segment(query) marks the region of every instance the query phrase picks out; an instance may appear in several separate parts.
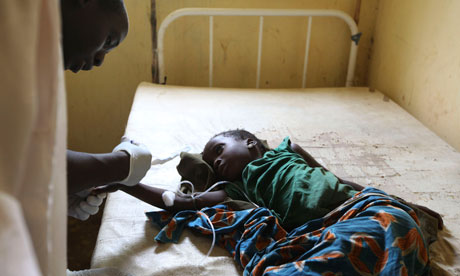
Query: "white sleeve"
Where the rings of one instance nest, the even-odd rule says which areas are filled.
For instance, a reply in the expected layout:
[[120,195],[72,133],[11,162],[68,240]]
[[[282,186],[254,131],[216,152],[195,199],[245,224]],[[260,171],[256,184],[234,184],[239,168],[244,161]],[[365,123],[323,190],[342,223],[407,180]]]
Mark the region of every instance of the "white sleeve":
[[[31,238],[31,231],[36,229],[30,229],[25,220],[25,212],[20,203],[18,195],[22,195],[24,172],[26,162],[29,158],[28,152],[31,139],[32,128],[37,120],[39,97],[41,91],[37,85],[39,78],[36,70],[41,70],[40,64],[37,57],[42,53],[38,52],[39,44],[39,31],[52,23],[48,17],[42,16],[49,6],[58,8],[55,0],[43,1],[25,0],[23,1],[0,1],[0,33],[2,37],[0,44],[0,123],[2,130],[0,137],[0,275],[42,275],[34,245]],[[50,35],[42,38],[42,40],[50,39]]]
[[17,201],[12,197],[0,191],[0,219],[1,223],[0,232],[0,275],[6,276],[21,275],[41,275],[41,273],[36,259],[34,253],[33,247],[26,227],[21,208]]

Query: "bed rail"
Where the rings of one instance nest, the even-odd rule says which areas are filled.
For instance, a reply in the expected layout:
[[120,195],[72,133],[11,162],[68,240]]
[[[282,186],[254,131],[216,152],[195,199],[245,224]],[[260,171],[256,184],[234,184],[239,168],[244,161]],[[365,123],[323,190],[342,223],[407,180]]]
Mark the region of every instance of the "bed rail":
[[158,35],[158,46],[157,50],[159,67],[159,78],[160,82],[165,82],[164,56],[164,38],[165,32],[170,23],[179,18],[185,16],[209,16],[209,86],[213,87],[213,16],[259,16],[258,50],[257,59],[257,71],[256,88],[259,88],[260,80],[260,71],[261,61],[264,17],[269,16],[285,16],[308,17],[308,22],[303,70],[302,81],[302,88],[305,88],[306,82],[308,58],[312,21],[312,17],[334,17],[342,19],[349,26],[351,33],[351,44],[347,70],[346,85],[352,87],[356,62],[358,45],[360,34],[357,26],[354,20],[346,13],[338,10],[314,10],[292,9],[238,9],[216,8],[186,8],[179,9],[171,13],[164,19],[159,28]]

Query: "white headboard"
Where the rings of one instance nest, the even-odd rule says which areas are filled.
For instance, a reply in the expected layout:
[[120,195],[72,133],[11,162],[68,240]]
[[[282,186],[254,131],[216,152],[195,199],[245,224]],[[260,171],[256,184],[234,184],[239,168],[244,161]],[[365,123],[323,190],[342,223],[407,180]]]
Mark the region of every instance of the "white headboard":
[[305,88],[307,73],[308,56],[310,43],[310,38],[312,22],[312,17],[334,17],[344,20],[349,27],[351,32],[351,44],[347,70],[346,82],[346,86],[352,86],[356,62],[359,38],[361,34],[358,32],[358,28],[354,20],[347,13],[337,10],[317,10],[295,9],[237,9],[215,8],[186,8],[179,9],[169,14],[162,22],[159,28],[158,35],[158,48],[157,48],[159,72],[159,82],[165,82],[164,47],[164,38],[167,27],[176,19],[185,16],[209,16],[209,87],[213,87],[213,16],[259,16],[258,50],[257,59],[257,74],[255,87],[259,89],[260,77],[260,69],[262,48],[264,16],[285,16],[308,17],[308,23],[306,39],[302,81],[302,88]]

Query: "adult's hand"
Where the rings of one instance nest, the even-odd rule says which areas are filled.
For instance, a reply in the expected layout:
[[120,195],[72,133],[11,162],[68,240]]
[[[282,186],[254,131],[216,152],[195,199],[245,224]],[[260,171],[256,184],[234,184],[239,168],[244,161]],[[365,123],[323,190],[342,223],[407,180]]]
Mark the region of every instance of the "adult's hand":
[[68,201],[68,215],[83,221],[88,219],[92,215],[98,213],[99,207],[102,203],[104,198],[106,197],[106,193],[101,193],[95,194],[90,190],[86,190],[69,196]]

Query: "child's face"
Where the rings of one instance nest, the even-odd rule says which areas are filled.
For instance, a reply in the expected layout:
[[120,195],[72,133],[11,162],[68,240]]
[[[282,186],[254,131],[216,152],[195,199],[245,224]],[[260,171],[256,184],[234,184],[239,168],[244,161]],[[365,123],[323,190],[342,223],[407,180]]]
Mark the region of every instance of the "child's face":
[[252,139],[240,140],[230,137],[220,136],[216,136],[207,143],[203,152],[203,160],[213,167],[214,171],[220,180],[225,180],[230,181],[241,180],[243,169],[253,160],[260,158],[260,154],[256,147],[252,147],[248,145],[255,143]]

